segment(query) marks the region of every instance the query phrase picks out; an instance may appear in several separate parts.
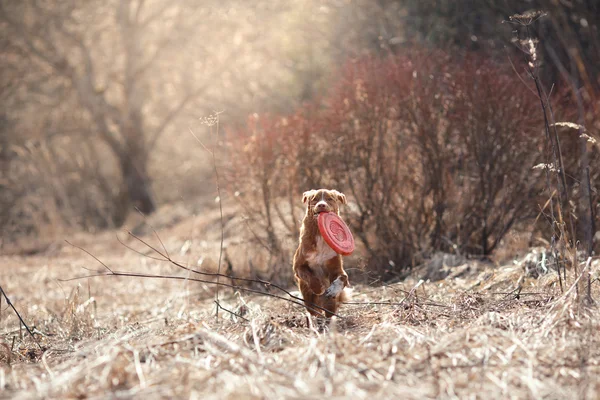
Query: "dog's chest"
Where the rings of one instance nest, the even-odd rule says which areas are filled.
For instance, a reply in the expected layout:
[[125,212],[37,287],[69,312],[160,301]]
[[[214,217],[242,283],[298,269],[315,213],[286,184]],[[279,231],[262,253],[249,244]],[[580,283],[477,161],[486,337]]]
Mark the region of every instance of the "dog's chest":
[[311,251],[306,254],[306,258],[311,268],[323,266],[325,262],[337,256],[337,253],[326,243],[321,235],[316,236],[316,246],[314,251]]

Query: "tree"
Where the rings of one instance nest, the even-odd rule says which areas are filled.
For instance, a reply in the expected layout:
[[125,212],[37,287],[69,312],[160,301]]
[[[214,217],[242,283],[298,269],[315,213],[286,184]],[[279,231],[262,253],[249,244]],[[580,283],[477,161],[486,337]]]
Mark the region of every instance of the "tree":
[[[241,84],[243,77],[231,73],[240,68],[259,41],[248,36],[254,22],[232,14],[239,2],[210,2],[154,0],[62,1],[26,0],[0,4],[0,24],[9,54],[3,61],[3,69],[15,71],[21,87],[14,96],[22,100],[9,111],[30,134],[37,128],[42,136],[78,133],[82,140],[98,139],[108,145],[118,162],[121,176],[125,210],[132,205],[145,213],[152,213],[156,207],[148,170],[148,160],[161,136],[183,112],[193,106],[199,109],[211,99],[213,108],[220,104],[215,88],[227,77],[229,85]],[[239,42],[222,46],[221,40],[230,40],[233,32]],[[52,133],[48,126],[57,128]]]

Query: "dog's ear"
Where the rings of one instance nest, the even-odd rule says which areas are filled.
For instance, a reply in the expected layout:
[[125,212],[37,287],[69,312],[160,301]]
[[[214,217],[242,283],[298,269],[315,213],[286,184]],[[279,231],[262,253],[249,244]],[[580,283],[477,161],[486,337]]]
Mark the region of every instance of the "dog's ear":
[[343,204],[347,204],[347,200],[345,195],[343,193],[336,191],[334,191],[334,193],[339,201]]
[[302,201],[306,204],[311,196],[314,194],[315,190],[310,190],[305,192],[304,191]]

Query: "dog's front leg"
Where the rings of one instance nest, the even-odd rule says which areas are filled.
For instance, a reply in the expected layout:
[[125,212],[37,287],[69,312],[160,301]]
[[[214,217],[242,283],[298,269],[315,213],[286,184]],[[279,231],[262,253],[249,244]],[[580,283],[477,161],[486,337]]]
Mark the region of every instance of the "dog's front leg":
[[296,268],[296,273],[297,277],[307,283],[313,293],[317,295],[321,295],[326,290],[325,285],[313,272],[307,264],[303,264]]

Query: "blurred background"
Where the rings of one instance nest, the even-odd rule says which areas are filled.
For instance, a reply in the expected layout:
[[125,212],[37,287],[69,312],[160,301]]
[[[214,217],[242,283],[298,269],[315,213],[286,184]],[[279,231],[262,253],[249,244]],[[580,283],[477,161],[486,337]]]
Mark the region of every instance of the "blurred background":
[[[544,205],[550,195],[544,168],[532,168],[547,162],[543,110],[527,65],[531,64],[553,104],[553,119],[577,123],[579,132],[560,132],[572,210],[582,242],[592,245],[598,196],[594,184],[599,170],[597,148],[600,53],[600,7],[595,0],[257,0],[181,1],[155,0],[9,0],[0,2],[0,89],[3,106],[0,112],[0,251],[17,250],[24,239],[61,240],[76,231],[92,232],[123,227],[135,208],[150,216],[176,204],[188,214],[201,214],[218,206],[211,150],[221,176],[222,195],[248,228],[247,242],[268,250],[268,265],[288,268],[302,211],[301,192],[321,186],[343,190],[351,200],[346,215],[360,246],[355,264],[389,275],[424,261],[438,252],[488,257],[514,237],[531,246],[535,237],[550,241]],[[587,175],[592,185],[586,192],[581,184]]]

